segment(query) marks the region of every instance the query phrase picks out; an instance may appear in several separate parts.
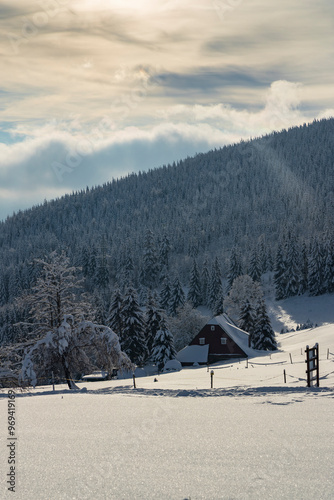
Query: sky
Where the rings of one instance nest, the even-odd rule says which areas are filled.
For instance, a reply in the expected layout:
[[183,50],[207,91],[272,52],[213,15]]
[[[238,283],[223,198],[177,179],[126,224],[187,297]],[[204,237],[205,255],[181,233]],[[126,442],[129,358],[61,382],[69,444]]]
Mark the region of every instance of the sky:
[[166,0],[11,0],[0,1],[0,220],[15,212],[74,191],[101,184],[132,172],[143,171],[230,143],[334,115],[334,4],[332,0]]

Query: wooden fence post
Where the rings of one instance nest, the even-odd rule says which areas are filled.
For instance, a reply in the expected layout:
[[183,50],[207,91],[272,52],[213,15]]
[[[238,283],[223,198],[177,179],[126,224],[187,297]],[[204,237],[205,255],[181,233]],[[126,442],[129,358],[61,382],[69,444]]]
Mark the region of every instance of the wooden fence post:
[[284,378],[284,383],[286,383],[286,372],[285,368],[283,372]]
[[210,374],[211,376],[211,390],[213,387],[213,380],[214,372],[212,369]]
[[[307,371],[306,369],[307,379],[307,387],[311,387],[311,382],[315,380],[316,380],[317,387],[319,387],[319,346],[317,342],[314,347],[310,348],[309,348],[308,344],[305,351],[306,355]],[[313,372],[316,371],[316,376],[314,379]]]
[[136,378],[134,373],[133,375],[133,384],[135,390],[136,388]]

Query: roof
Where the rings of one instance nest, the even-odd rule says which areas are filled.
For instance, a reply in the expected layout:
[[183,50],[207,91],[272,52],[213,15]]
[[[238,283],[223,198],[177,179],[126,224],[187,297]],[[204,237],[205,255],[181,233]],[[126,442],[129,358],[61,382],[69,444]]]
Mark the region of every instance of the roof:
[[249,334],[243,330],[237,327],[231,319],[226,314],[222,314],[211,319],[207,324],[210,325],[220,325],[229,336],[245,353],[245,354],[249,356],[254,355],[254,350],[249,347]]
[[204,345],[195,345],[187,346],[177,353],[176,358],[179,362],[184,363],[207,363],[208,357],[209,345],[208,344]]

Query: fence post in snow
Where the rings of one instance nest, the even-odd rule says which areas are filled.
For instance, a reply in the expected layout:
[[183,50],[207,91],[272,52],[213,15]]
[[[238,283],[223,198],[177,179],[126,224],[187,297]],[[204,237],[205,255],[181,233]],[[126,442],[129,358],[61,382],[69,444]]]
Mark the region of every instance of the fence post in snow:
[[211,376],[211,390],[213,387],[213,380],[214,372],[212,369],[210,374]]
[[292,357],[291,353],[289,353],[290,359],[291,364],[293,364]]
[[329,358],[329,347],[327,350],[327,361]]
[[54,373],[52,370],[52,380],[53,392],[55,392],[55,388],[54,377]]
[[283,372],[284,378],[284,383],[286,383],[286,371],[284,368]]
[[[306,369],[307,379],[307,387],[311,387],[313,381],[317,382],[316,383],[317,387],[319,387],[319,346],[317,342],[314,347],[310,348],[307,344],[305,351],[306,355],[307,371]],[[316,376],[314,377],[312,372],[316,371]]]
[[133,375],[133,384],[135,390],[136,388],[136,378],[134,373]]

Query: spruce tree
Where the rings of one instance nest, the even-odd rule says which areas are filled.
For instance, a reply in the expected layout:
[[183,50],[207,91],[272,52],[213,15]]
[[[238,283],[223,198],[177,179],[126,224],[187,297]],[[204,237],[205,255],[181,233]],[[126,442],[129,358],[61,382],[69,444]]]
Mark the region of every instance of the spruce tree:
[[324,263],[323,276],[324,282],[323,287],[324,293],[332,293],[334,290],[334,255],[333,240],[328,233],[326,233],[323,246],[324,250],[324,255],[323,259]]
[[247,299],[242,302],[242,303],[240,307],[240,312],[238,324],[241,329],[249,333],[250,334],[251,342],[252,340],[252,336],[254,331],[255,323],[255,314],[254,305],[252,305],[248,299]]
[[293,239],[289,239],[285,263],[285,267],[284,280],[285,285],[284,296],[289,298],[298,294],[300,290],[301,279],[300,262],[300,257]]
[[185,295],[182,286],[178,277],[176,277],[173,282],[171,290],[171,296],[169,306],[169,311],[172,316],[176,315],[177,311],[178,308],[182,307],[185,303]]
[[215,310],[217,303],[223,296],[222,281],[221,271],[219,263],[218,258],[216,257],[212,267],[210,280],[209,287],[209,306],[213,312]]
[[198,268],[196,260],[194,260],[191,272],[190,283],[187,299],[193,306],[195,308],[196,308],[202,303],[201,290],[200,274]]
[[166,311],[168,314],[170,305],[171,297],[171,286],[170,281],[168,277],[166,277],[163,283],[163,285],[160,294],[160,307]]
[[313,240],[311,247],[309,262],[308,277],[309,275],[309,289],[310,295],[316,296],[322,294],[324,291],[324,278],[323,274],[324,266],[322,249],[320,245],[318,240]]
[[166,270],[167,272],[169,269],[169,256],[171,249],[171,245],[168,236],[165,234],[162,238],[159,249],[160,266]]
[[283,246],[279,245],[277,250],[274,269],[275,296],[276,300],[282,300],[285,296],[285,290],[286,266],[284,257],[282,247]]
[[304,294],[307,291],[308,287],[308,251],[305,242],[303,242],[300,259],[301,260],[300,267],[301,271],[300,276],[300,294]]
[[145,339],[145,322],[143,314],[139,306],[136,290],[130,287],[127,291],[124,298],[122,310],[123,324],[123,330],[121,346],[123,351],[128,355],[132,362],[138,365],[142,364],[147,357],[147,347]]
[[259,256],[256,250],[253,250],[251,258],[249,265],[249,270],[248,274],[253,280],[254,281],[260,282],[261,278],[261,265],[260,261]]
[[209,292],[210,274],[209,272],[207,260],[205,260],[203,264],[201,276],[201,291],[202,301],[203,305],[208,305],[209,299]]
[[252,346],[254,349],[261,350],[272,351],[277,350],[277,345],[274,332],[272,328],[268,314],[266,308],[264,300],[262,300],[259,305],[256,311],[255,326],[251,338],[252,342]]
[[224,313],[224,296],[222,286],[221,286],[216,297],[216,300],[213,308],[213,312],[214,316],[218,316]]
[[152,358],[154,340],[159,329],[162,318],[162,310],[158,308],[156,297],[151,293],[150,293],[148,297],[148,301],[146,309],[146,333],[147,355],[148,359]]
[[156,285],[159,270],[157,250],[156,248],[154,235],[152,231],[148,229],[145,234],[144,249],[143,261],[142,272],[141,281],[142,279],[142,284],[151,289]]
[[230,265],[228,275],[228,284],[230,289],[235,279],[243,274],[242,269],[241,257],[239,252],[238,252],[236,248],[233,248],[231,253],[230,260]]
[[123,316],[123,301],[124,299],[118,287],[114,292],[112,298],[110,306],[109,311],[107,322],[107,326],[109,326],[118,336],[122,343],[123,331],[123,323],[124,325]]
[[154,340],[152,354],[152,360],[158,367],[159,371],[161,371],[167,361],[175,358],[176,353],[174,345],[174,340],[173,335],[168,328],[166,322],[163,317],[160,322],[159,328],[157,332]]

